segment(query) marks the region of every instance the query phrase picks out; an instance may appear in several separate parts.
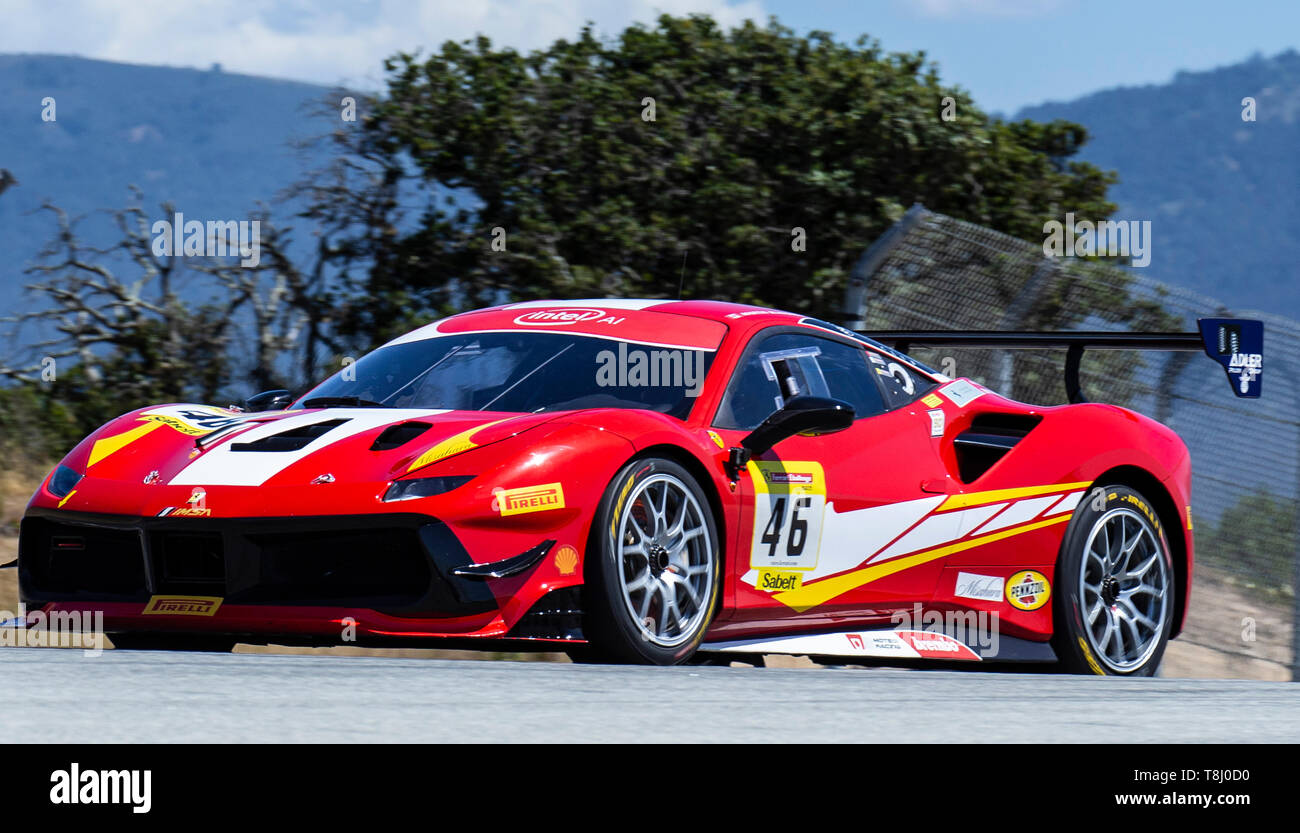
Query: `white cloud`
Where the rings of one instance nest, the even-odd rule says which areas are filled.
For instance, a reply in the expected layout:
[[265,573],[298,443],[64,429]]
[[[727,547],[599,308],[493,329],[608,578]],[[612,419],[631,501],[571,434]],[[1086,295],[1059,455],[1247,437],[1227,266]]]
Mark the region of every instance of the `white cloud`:
[[908,7],[924,17],[943,19],[956,18],[1018,18],[1039,16],[1053,12],[1063,7],[1061,0],[902,0]]
[[80,0],[55,4],[44,0],[7,0],[4,26],[0,27],[0,52],[55,53],[129,62],[206,68],[216,62],[228,71],[332,84],[345,83],[375,88],[381,84],[383,59],[399,51],[432,51],[444,42],[486,34],[497,44],[524,50],[542,47],[559,38],[573,38],[585,22],[592,21],[601,34],[613,35],[635,21],[649,23],[660,14],[708,13],[728,28],[747,18],[766,22],[761,0],[425,0],[363,0],[275,0],[261,3],[230,0],[132,0]]

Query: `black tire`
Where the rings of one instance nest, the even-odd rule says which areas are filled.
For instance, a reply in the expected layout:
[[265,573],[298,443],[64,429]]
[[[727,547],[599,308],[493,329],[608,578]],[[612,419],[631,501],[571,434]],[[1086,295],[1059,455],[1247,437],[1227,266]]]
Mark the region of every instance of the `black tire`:
[[[589,643],[585,650],[571,652],[576,661],[669,665],[687,662],[695,652],[717,611],[721,595],[719,536],[707,496],[690,472],[673,460],[649,457],[631,461],[614,476],[597,510],[584,568],[584,629]],[[675,522],[678,512],[684,511],[681,535],[656,535],[658,515],[653,511],[662,494],[662,517]],[[631,551],[639,544],[646,553],[643,571],[641,557]],[[629,589],[644,578],[645,591]],[[644,620],[632,607],[643,605],[646,612]],[[667,523],[664,533],[671,531],[674,523]],[[638,543],[637,530],[644,536]]]
[[117,632],[107,634],[115,649],[120,650],[158,650],[230,653],[238,642],[234,638],[219,635],[136,633]]
[[[1054,629],[1053,646],[1060,660],[1059,670],[1070,673],[1123,676],[1154,676],[1160,664],[1172,629],[1176,587],[1171,551],[1159,518],[1149,500],[1136,490],[1119,484],[1091,488],[1075,510],[1058,559],[1054,600]],[[1122,552],[1129,542],[1133,547],[1127,556]],[[1142,573],[1137,579],[1130,577],[1141,568]]]

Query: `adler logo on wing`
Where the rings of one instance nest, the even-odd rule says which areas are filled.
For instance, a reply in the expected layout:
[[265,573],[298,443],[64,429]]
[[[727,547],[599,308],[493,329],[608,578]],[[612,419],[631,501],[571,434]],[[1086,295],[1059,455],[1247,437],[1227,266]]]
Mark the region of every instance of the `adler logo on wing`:
[[559,308],[532,311],[519,315],[514,319],[514,323],[526,326],[564,326],[582,322],[593,321],[604,318],[608,315],[604,310],[591,308]]

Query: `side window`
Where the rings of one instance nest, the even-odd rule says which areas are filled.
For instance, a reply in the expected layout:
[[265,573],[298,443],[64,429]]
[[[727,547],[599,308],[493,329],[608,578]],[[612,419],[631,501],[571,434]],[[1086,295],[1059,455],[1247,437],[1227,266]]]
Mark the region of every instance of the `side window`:
[[934,387],[935,383],[887,355],[882,355],[868,349],[866,353],[885,401],[886,409],[890,410],[907,404]]
[[718,427],[751,431],[790,398],[800,395],[813,395],[840,399],[852,405],[858,417],[874,415],[885,411],[881,390],[873,380],[865,349],[826,339],[794,333],[781,333],[763,337],[750,346],[733,376],[715,421]]

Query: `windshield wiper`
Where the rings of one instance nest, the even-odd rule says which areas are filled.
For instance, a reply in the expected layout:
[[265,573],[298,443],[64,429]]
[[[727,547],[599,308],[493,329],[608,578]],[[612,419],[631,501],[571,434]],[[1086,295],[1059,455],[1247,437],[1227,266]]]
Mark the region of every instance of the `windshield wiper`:
[[302,403],[304,408],[323,408],[349,406],[354,407],[389,408],[393,406],[382,403],[353,396],[324,396],[306,400]]

